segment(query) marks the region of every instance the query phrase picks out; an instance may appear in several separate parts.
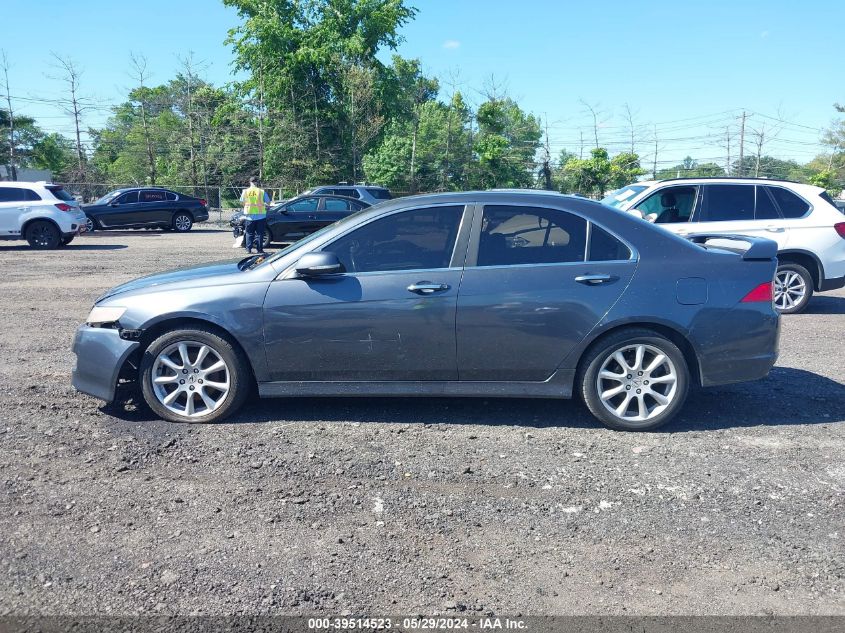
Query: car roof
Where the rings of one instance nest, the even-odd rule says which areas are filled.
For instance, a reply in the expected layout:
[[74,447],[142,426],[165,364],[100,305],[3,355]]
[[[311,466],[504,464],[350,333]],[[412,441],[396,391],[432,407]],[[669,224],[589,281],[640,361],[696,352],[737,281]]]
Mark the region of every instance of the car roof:
[[49,186],[62,186],[60,185],[56,185],[50,182],[44,181],[0,181],[0,186],[7,187],[11,187],[24,188],[36,186],[44,187]]

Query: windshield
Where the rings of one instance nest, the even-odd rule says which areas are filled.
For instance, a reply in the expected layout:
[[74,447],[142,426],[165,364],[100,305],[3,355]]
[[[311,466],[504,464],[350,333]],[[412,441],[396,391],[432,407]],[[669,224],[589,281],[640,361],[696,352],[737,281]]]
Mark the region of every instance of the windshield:
[[620,209],[625,209],[629,205],[631,200],[637,195],[648,188],[646,185],[629,185],[611,192],[601,200],[602,203]]
[[95,201],[93,204],[99,205],[108,203],[111,200],[121,193],[120,191],[114,191],[108,193]]

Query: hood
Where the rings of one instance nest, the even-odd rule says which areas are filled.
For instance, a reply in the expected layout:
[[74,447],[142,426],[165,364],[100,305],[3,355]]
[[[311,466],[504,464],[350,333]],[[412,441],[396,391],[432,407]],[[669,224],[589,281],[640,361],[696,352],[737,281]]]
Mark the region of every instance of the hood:
[[120,294],[148,289],[153,287],[168,286],[168,289],[201,287],[222,281],[228,276],[238,276],[243,274],[239,266],[239,261],[230,261],[219,262],[170,271],[142,277],[117,286],[109,290],[97,299],[97,303],[107,298]]

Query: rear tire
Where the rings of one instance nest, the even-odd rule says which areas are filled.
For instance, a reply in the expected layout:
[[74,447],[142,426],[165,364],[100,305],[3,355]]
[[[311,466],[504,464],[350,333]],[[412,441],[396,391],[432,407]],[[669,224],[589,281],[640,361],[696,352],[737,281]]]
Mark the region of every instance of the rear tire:
[[674,343],[657,333],[646,329],[631,329],[618,332],[601,341],[584,356],[578,384],[585,403],[592,414],[606,426],[614,430],[633,431],[646,431],[655,429],[669,422],[683,406],[689,390],[690,374],[684,355]]
[[61,245],[62,235],[57,226],[51,222],[44,220],[36,220],[28,225],[25,236],[26,240],[32,248],[43,250],[50,250],[58,248]]
[[186,232],[190,231],[193,225],[193,219],[191,215],[187,213],[181,212],[174,216],[172,224],[173,229],[178,232]]
[[240,350],[225,338],[197,327],[187,327],[162,334],[144,352],[139,373],[143,397],[149,407],[160,417],[171,422],[192,423],[210,423],[219,421],[239,409],[251,390],[253,381],[248,361]]
[[86,215],[86,221],[87,233],[91,233],[100,228],[97,222],[94,218],[89,215]]
[[782,314],[796,314],[801,312],[805,309],[813,294],[814,286],[813,278],[807,269],[797,263],[786,262],[779,265],[775,274],[774,287],[774,304],[777,311]]

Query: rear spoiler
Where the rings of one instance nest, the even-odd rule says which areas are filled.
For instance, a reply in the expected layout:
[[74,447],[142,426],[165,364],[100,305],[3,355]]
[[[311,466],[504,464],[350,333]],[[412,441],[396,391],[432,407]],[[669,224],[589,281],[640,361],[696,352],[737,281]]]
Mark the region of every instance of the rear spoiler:
[[771,260],[777,257],[778,246],[775,241],[765,238],[734,234],[722,234],[715,233],[711,234],[692,234],[685,237],[690,241],[697,244],[703,244],[709,240],[727,240],[747,243],[751,246],[745,250],[728,246],[721,246],[719,247],[741,254],[743,259],[748,260]]

